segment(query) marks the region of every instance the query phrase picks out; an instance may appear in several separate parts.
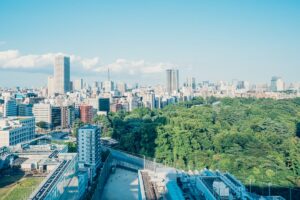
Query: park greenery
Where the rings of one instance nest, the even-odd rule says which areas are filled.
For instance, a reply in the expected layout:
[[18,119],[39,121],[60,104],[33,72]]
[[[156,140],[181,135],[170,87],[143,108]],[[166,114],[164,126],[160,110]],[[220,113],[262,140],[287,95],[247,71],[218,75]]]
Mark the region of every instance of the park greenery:
[[215,170],[229,171],[246,184],[253,184],[270,183],[282,186],[300,186],[300,98],[284,100],[241,98],[229,98],[217,99],[212,97],[207,99],[197,98],[191,101],[168,106],[160,110],[152,110],[145,108],[136,109],[131,112],[123,112],[111,113],[106,117],[100,116],[95,120],[103,125],[104,136],[110,136],[119,141],[119,148],[129,152],[155,158],[159,162],[182,169],[191,170],[207,168]]

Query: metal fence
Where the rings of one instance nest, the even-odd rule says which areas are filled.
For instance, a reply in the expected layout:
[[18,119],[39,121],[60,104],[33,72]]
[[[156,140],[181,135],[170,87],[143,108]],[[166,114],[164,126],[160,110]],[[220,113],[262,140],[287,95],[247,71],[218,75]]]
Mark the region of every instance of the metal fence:
[[97,183],[96,189],[92,197],[92,200],[96,200],[100,199],[106,182],[111,172],[111,168],[113,164],[113,157],[111,153],[110,153],[105,161],[98,178]]

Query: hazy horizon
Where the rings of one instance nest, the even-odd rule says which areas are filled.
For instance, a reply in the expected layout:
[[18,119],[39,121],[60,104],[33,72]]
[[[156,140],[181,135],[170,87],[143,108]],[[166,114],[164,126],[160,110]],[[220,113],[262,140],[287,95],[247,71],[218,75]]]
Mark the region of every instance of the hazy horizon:
[[156,85],[165,83],[165,69],[176,66],[180,71],[181,85],[187,76],[193,76],[199,81],[209,80],[213,81],[222,80],[229,81],[233,79],[245,80],[255,83],[269,83],[273,75],[280,76],[287,82],[299,82],[300,62],[299,58],[300,46],[300,15],[298,11],[300,7],[300,1],[215,1],[191,1],[187,4],[183,1],[142,1],[130,0],[125,2],[120,0],[106,1],[89,1],[82,5],[79,1],[0,1],[0,86],[10,87],[17,86],[42,86],[47,84],[47,77],[53,73],[53,59],[55,55],[62,53],[71,56],[71,80],[81,78],[92,81],[101,81],[106,80],[108,67],[111,72],[111,79],[115,81]]

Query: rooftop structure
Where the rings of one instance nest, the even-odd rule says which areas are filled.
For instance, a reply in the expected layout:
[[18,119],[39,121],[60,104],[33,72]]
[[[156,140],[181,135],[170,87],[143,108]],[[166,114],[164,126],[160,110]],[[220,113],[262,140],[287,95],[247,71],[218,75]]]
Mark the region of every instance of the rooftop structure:
[[180,200],[190,199],[201,200],[223,200],[238,199],[242,200],[247,199],[247,200],[270,199],[284,199],[278,196],[266,197],[250,193],[246,189],[244,185],[229,173],[222,173],[218,171],[212,171],[204,169],[200,172],[197,171],[188,173],[186,172],[176,170],[172,168],[159,168],[154,171],[148,170],[139,170],[139,199],[142,200],[168,199],[175,200],[173,199]]
[[11,117],[7,118],[4,118],[0,119],[0,147],[7,146],[16,145],[26,141],[28,141],[34,138],[35,136],[35,118],[33,117]]
[[55,199],[59,199],[64,193],[68,185],[71,180],[75,175],[77,171],[77,154],[75,153],[60,153],[58,156],[59,163],[55,169],[51,172],[39,186],[32,194],[29,199],[34,200]]

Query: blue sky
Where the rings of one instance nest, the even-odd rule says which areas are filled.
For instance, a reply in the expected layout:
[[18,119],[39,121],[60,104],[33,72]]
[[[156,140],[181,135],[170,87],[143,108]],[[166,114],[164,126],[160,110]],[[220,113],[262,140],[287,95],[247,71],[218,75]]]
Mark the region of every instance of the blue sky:
[[207,80],[230,80],[235,78],[255,82],[269,82],[272,75],[278,75],[290,82],[299,81],[300,67],[300,1],[278,0],[202,0],[193,1],[159,0],[146,1],[122,0],[91,1],[61,0],[42,1],[34,0],[1,0],[0,5],[0,86],[14,86],[18,85],[31,86],[41,86],[46,84],[46,77],[52,73],[53,56],[60,52],[71,56],[72,64],[72,80],[81,77],[87,80],[104,80],[106,76],[106,71],[109,66],[112,72],[111,77],[117,81],[138,82],[149,84],[165,83],[164,69],[170,67],[179,68],[181,80],[188,76],[194,76],[198,81]]

